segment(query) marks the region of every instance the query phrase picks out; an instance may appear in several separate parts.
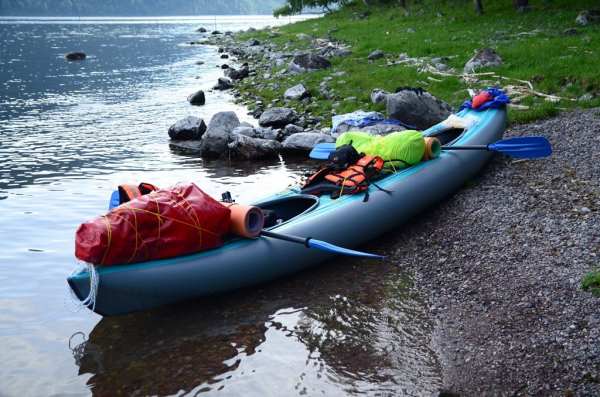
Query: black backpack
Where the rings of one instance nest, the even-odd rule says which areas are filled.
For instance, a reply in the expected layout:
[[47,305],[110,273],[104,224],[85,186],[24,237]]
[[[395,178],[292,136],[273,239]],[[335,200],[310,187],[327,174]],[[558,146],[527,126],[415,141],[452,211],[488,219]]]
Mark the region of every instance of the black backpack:
[[330,163],[330,167],[334,170],[338,171],[347,169],[350,166],[358,162],[358,160],[365,154],[359,154],[354,147],[350,144],[346,144],[339,147],[333,152],[329,155],[328,159]]

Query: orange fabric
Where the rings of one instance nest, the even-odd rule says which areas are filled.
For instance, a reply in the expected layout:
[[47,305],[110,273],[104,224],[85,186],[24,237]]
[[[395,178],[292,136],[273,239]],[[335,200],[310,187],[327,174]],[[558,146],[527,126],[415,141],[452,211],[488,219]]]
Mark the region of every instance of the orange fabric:
[[485,103],[493,99],[493,96],[487,91],[482,91],[474,97],[473,96],[472,103],[472,108],[475,109],[479,108],[481,106]]
[[231,218],[230,233],[235,235],[248,238],[255,238],[259,236],[264,226],[264,216],[261,209],[259,207],[251,206],[235,203],[230,203],[220,202],[231,211],[230,220]]

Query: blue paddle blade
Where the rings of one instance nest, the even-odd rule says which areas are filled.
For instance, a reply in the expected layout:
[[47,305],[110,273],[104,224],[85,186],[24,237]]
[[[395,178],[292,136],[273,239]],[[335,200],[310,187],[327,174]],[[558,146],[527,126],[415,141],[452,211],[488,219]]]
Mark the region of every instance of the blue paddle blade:
[[386,257],[380,255],[363,252],[337,246],[323,241],[310,238],[308,241],[308,247],[318,249],[325,251],[343,255],[360,257],[380,259],[384,259]]
[[331,152],[334,152],[336,148],[335,143],[319,143],[314,146],[309,155],[309,157],[313,159],[324,160],[328,159]]
[[519,158],[538,158],[550,156],[553,151],[549,142],[546,138],[537,136],[538,137],[519,137],[502,140],[488,145],[488,150],[499,152],[512,157]]
[[111,210],[116,207],[120,205],[120,199],[118,190],[114,190],[116,191],[113,191],[110,198],[109,205],[108,209]]

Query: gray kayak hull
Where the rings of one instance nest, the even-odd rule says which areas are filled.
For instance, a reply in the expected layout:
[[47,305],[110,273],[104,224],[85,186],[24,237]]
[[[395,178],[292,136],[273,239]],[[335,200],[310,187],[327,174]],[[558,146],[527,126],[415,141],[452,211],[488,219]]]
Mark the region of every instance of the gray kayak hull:
[[[266,282],[316,265],[334,256],[333,255],[288,242],[265,237],[252,240],[236,240],[217,249],[187,256],[128,265],[98,268],[99,282],[94,306],[89,308],[100,314],[107,316],[139,311],[198,297],[221,293]],[[326,196],[314,198],[315,204],[303,213],[271,229],[278,233],[316,238],[349,248],[355,248],[391,229],[398,227],[407,220],[458,189],[484,166],[492,154],[486,151],[444,151],[437,159],[421,163],[380,180],[377,184],[392,193],[386,194],[371,185],[369,201],[363,202],[364,195],[346,196],[333,200]],[[506,123],[506,110],[488,110],[484,112],[463,111],[458,115],[475,123],[450,144],[456,145],[469,145],[488,144],[501,139]],[[81,270],[68,278],[68,284],[82,302],[90,292],[90,276],[87,270]],[[300,196],[297,192],[290,190],[257,203],[261,204]],[[437,125],[424,132],[433,136],[445,127]],[[360,232],[356,232],[356,225],[360,225]]]

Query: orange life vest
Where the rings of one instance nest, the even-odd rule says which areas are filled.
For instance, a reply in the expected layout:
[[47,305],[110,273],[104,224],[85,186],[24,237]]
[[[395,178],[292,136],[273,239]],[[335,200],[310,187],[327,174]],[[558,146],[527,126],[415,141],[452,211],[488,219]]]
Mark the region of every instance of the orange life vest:
[[319,194],[330,193],[332,198],[337,198],[345,194],[356,194],[361,192],[365,192],[365,201],[369,200],[368,188],[371,183],[382,191],[389,192],[376,185],[372,180],[380,174],[384,165],[384,161],[381,157],[375,156],[362,156],[356,163],[341,171],[335,171],[331,166],[327,165],[323,166],[308,178],[302,189],[302,193],[313,194]]
[[146,183],[142,182],[137,186],[128,184],[118,185],[119,197],[119,204],[122,204],[136,198],[154,191],[158,190],[158,188],[150,183]]

